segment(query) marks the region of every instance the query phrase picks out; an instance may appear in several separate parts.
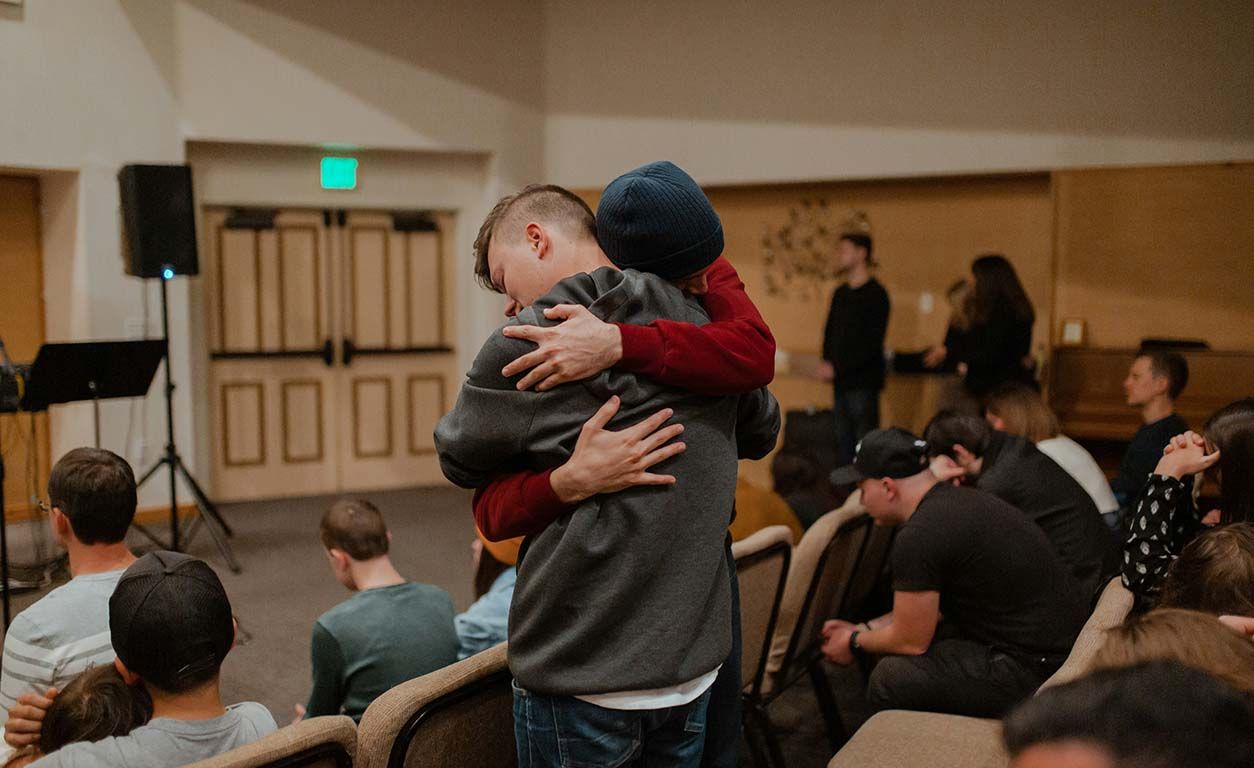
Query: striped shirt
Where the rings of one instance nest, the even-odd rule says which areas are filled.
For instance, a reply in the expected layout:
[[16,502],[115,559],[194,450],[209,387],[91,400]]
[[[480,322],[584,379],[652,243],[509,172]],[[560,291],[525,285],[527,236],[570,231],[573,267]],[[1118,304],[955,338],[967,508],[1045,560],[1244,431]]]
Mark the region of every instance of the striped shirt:
[[108,601],[124,570],[77,576],[15,616],[5,636],[0,676],[0,712],[6,713],[22,693],[35,691],[41,694],[49,687],[62,687],[89,666],[112,662],[115,656],[111,646]]

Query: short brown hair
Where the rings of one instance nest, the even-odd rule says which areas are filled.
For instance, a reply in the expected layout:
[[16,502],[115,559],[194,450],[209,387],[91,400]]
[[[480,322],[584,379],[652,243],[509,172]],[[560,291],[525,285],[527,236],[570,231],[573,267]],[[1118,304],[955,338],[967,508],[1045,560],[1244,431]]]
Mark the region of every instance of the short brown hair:
[[324,513],[320,525],[320,536],[325,549],[341,549],[356,561],[370,560],[387,554],[389,549],[388,531],[380,511],[370,502],[359,499],[344,499],[336,502]]
[[578,237],[587,236],[596,239],[595,216],[584,200],[561,186],[532,184],[513,194],[501,198],[484,220],[473,245],[475,275],[481,285],[491,291],[503,293],[503,287],[495,284],[492,279],[488,259],[489,248],[493,235],[504,222],[524,218],[541,220],[564,227],[569,234]]
[[135,728],[147,723],[152,718],[152,702],[145,686],[129,686],[112,663],[90,667],[64,686],[45,713],[39,737],[40,750],[46,755],[71,743],[98,741],[105,738],[125,736]]
[[133,470],[125,459],[110,451],[97,448],[83,447],[71,450],[58,460],[51,470],[48,481],[49,502],[67,517],[76,538],[84,544],[113,544],[123,541],[135,515],[137,504],[137,488]]
[[993,390],[986,398],[986,410],[1004,422],[1004,431],[1009,434],[1021,436],[1034,443],[1055,437],[1059,434],[1059,425],[1056,416],[1044,401],[1040,393],[1028,385],[1019,383],[1007,383]]
[[1159,608],[1108,631],[1104,643],[1094,658],[1093,669],[1123,668],[1158,660],[1174,660],[1215,677],[1247,693],[1254,693],[1254,643],[1239,633],[1221,623],[1216,616],[1200,612],[1175,608]]
[[1162,349],[1143,349],[1138,352],[1137,358],[1145,358],[1149,360],[1152,375],[1157,378],[1165,378],[1168,383],[1167,395],[1171,401],[1177,400],[1187,384],[1189,377],[1189,369],[1186,359],[1178,352]]
[[1178,558],[1171,564],[1164,582],[1160,602],[1161,606],[1196,610],[1218,615],[1228,614],[1254,617],[1254,523],[1233,523],[1210,531],[1198,536],[1183,548]]

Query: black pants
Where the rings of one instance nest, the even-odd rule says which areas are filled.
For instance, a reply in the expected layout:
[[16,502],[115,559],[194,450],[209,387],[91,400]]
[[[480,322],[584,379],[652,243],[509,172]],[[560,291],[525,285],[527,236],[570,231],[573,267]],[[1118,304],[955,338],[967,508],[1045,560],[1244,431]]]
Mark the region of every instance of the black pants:
[[897,709],[928,711],[989,718],[1000,717],[1014,705],[1027,698],[1061,665],[1063,658],[1025,658],[1014,656],[965,638],[934,641],[928,652],[920,656],[890,656],[881,660],[871,674],[867,693],[869,702],[876,710]]
[[879,390],[835,390],[833,410],[837,442],[837,465],[842,466],[852,462],[857,444],[865,434],[879,427]]
[[726,549],[726,555],[731,582],[732,648],[711,688],[706,718],[706,741],[701,764],[703,768],[735,768],[742,725],[742,698],[741,663],[742,647],[739,592],[734,559],[731,552],[729,537]]

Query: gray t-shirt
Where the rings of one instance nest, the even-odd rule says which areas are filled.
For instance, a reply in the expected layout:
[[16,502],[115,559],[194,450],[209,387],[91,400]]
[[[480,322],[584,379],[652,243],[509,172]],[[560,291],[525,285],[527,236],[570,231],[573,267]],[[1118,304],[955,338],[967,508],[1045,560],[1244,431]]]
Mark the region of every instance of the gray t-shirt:
[[97,742],[71,744],[31,764],[40,768],[167,768],[184,765],[212,757],[252,742],[276,730],[277,726],[270,712],[259,703],[246,702],[228,706],[225,715],[208,720],[190,721],[167,718],[156,718],[123,737],[110,737]]

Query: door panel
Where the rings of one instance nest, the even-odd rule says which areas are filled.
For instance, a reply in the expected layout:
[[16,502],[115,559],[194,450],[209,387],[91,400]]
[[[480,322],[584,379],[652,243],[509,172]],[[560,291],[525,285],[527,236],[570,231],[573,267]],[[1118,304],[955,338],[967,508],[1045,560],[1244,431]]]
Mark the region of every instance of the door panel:
[[[433,427],[449,405],[449,390],[459,376],[452,350],[445,346],[450,306],[443,262],[451,256],[441,231],[452,227],[452,216],[355,212],[336,217],[312,211],[237,211],[209,208],[204,215],[214,252],[207,255],[213,281],[207,288],[213,350],[215,493],[224,500],[443,484],[432,440]],[[323,359],[323,344],[342,354]]]
[[206,283],[212,342],[211,381],[215,496],[223,501],[330,492],[336,491],[336,425],[327,419],[335,407],[336,371],[324,362],[322,345],[330,337],[325,318],[331,317],[331,292],[327,290],[330,261],[328,252],[329,236],[320,211],[287,211],[268,216],[245,216],[223,209],[208,209],[205,214],[206,231],[221,250],[207,248],[205,273],[216,278]]

